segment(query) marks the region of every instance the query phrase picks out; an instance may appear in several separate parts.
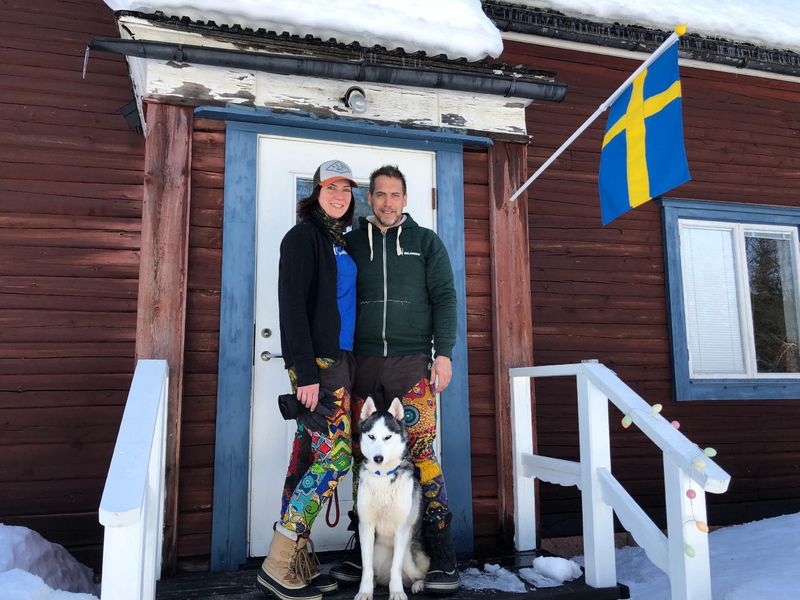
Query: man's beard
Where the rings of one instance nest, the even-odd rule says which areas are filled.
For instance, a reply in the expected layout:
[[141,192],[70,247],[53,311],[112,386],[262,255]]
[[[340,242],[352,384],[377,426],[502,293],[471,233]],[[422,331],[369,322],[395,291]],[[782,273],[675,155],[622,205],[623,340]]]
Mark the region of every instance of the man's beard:
[[394,219],[390,222],[386,222],[384,219],[386,216],[378,213],[373,213],[375,217],[381,226],[386,228],[390,228],[398,224],[402,218],[402,213],[393,213]]

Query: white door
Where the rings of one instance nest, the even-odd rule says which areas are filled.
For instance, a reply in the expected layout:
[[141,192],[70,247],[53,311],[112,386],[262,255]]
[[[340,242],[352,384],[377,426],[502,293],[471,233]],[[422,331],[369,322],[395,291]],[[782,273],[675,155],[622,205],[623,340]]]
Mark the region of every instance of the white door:
[[[269,358],[281,353],[277,290],[279,247],[283,236],[296,222],[296,201],[310,194],[312,177],[317,166],[326,160],[340,159],[350,166],[358,183],[356,216],[370,214],[366,200],[370,172],[385,164],[397,165],[407,178],[408,211],[421,226],[436,229],[431,197],[435,179],[435,156],[433,152],[401,150],[381,147],[300,139],[265,135],[258,138],[257,231],[254,374],[251,425],[249,528],[249,556],[266,556],[271,538],[273,524],[279,517],[281,495],[296,424],[282,419],[277,404],[277,395],[291,391],[288,376],[281,358]],[[326,522],[326,510],[317,517],[312,530],[315,547],[318,551],[343,549],[349,537],[347,511],[352,508],[352,477],[349,473],[338,489],[341,518],[337,527],[331,529]]]

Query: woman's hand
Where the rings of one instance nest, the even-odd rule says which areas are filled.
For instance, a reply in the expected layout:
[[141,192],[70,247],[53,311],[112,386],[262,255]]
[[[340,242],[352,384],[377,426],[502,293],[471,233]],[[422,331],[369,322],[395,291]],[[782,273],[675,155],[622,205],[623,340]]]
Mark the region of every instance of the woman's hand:
[[317,405],[319,397],[319,390],[320,386],[318,383],[310,385],[297,387],[296,395],[298,400],[307,408],[311,411],[314,411]]

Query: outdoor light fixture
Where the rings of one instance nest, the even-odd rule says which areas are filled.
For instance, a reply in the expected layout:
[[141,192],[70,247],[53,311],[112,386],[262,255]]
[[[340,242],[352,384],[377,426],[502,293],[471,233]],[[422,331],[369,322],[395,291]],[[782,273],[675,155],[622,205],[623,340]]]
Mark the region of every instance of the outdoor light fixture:
[[367,108],[367,103],[363,89],[354,86],[349,88],[345,93],[343,100],[344,104],[356,114],[362,114],[366,112]]

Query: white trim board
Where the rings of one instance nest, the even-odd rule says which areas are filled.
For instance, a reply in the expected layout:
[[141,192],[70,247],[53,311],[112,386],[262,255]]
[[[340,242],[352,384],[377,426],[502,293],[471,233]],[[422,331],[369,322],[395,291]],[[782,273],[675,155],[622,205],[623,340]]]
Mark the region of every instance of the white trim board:
[[[312,112],[323,118],[346,117],[398,124],[409,127],[437,127],[520,136],[526,136],[525,109],[532,100],[444,90],[277,74],[256,71],[128,57],[137,100],[173,101],[199,100],[206,104],[231,104],[269,108],[306,113]],[[157,27],[140,18],[124,16],[118,22],[122,39],[147,40],[241,50],[232,44],[193,33]],[[347,89],[355,85],[363,89],[368,103],[367,111],[359,116],[345,106],[342,99]]]
[[[629,50],[596,45],[587,43],[577,42],[515,32],[503,32],[501,37],[505,40],[520,42],[529,44],[560,48],[593,54],[605,55],[641,61],[647,60],[651,53],[638,52]],[[800,78],[792,76],[751,69],[734,67],[690,59],[679,59],[679,65],[687,67],[729,73],[740,75],[787,81],[796,83],[800,82]]]

